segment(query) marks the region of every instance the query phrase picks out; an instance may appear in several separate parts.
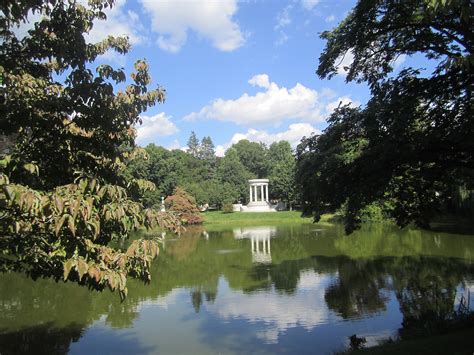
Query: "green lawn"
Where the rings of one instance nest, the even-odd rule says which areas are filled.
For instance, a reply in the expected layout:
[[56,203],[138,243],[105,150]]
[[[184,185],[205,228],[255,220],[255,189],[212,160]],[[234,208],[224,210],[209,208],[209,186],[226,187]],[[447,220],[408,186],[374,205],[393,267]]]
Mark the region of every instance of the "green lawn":
[[[297,211],[266,212],[258,212],[246,213],[240,212],[228,213],[224,213],[220,211],[209,212],[203,213],[205,225],[248,225],[279,224],[293,224],[312,223],[312,218],[301,218],[301,212]],[[322,219],[322,222],[327,221],[327,217]]]

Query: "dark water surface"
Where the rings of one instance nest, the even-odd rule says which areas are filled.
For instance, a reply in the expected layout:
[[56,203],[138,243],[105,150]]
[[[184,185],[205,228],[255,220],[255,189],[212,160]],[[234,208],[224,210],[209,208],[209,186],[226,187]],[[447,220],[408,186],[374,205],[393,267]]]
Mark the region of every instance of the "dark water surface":
[[98,293],[71,284],[46,280],[33,281],[20,274],[0,274],[0,353],[71,354],[150,354],[312,353],[325,354],[345,349],[350,335],[364,336],[371,346],[381,339],[405,334],[416,324],[433,318],[443,318],[459,307],[460,299],[474,289],[474,236],[439,233],[382,226],[370,226],[350,236],[344,236],[342,227],[315,225],[228,228],[217,231],[203,227],[189,229],[182,237],[168,236],[158,260],[153,263],[153,281],[148,286],[134,280],[129,281],[129,296],[121,303],[118,294],[109,292]]

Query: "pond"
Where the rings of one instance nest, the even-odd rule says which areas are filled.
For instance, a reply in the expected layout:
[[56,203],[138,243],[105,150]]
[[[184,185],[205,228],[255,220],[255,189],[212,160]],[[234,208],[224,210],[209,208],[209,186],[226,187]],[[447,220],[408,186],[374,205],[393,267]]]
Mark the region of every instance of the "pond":
[[400,230],[395,227],[380,225],[367,226],[350,236],[345,236],[341,226],[333,225],[304,224],[287,226],[223,227],[219,229],[204,227],[190,228],[182,237],[167,235],[160,256],[153,264],[152,283],[146,285],[135,280],[129,281],[129,296],[122,303],[118,294],[107,291],[100,293],[74,285],[45,279],[33,281],[20,274],[0,274],[0,353],[89,354],[123,353],[143,354],[158,353],[162,354],[305,353],[328,354],[348,347],[348,337],[353,334],[365,337],[370,346],[381,340],[409,333],[418,324],[436,316],[442,318],[459,307],[460,300],[474,290],[474,237],[409,229]]

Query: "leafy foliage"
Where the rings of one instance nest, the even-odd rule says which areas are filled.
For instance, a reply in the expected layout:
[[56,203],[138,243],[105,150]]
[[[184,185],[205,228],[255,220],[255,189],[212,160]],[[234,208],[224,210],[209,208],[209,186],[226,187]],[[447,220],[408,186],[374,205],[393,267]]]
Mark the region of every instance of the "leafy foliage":
[[240,161],[251,174],[256,178],[266,178],[268,173],[269,166],[267,160],[267,150],[266,146],[262,143],[251,142],[245,139],[244,139],[231,146],[235,150]]
[[[150,261],[158,255],[159,245],[156,239],[133,241],[126,251],[111,247],[109,243],[114,240],[125,238],[129,232],[138,228],[159,226],[179,231],[179,222],[174,215],[143,208],[141,204],[132,200],[130,196],[154,189],[154,184],[138,179],[128,179],[121,173],[127,161],[144,152],[132,149],[126,152],[121,149],[122,145],[134,146],[135,131],[132,126],[140,122],[139,115],[149,107],[164,100],[165,93],[162,88],[150,89],[151,79],[146,61],[139,60],[135,64],[135,72],[130,74],[131,84],[125,85],[126,75],[123,69],[115,69],[106,64],[98,65],[94,73],[91,68],[97,57],[112,49],[123,55],[129,50],[127,38],[109,36],[101,42],[93,44],[86,42],[84,35],[90,31],[96,21],[107,19],[103,10],[113,6],[113,0],[93,0],[87,6],[76,2],[46,1],[2,1],[0,68],[2,83],[0,90],[0,133],[14,138],[14,145],[9,156],[4,156],[0,164],[0,267],[4,270],[22,270],[34,277],[49,276],[71,280],[99,289],[109,286],[113,290],[118,289],[123,297],[127,292],[126,283],[127,275],[150,281]],[[17,38],[12,28],[28,21],[27,15],[38,13],[43,16],[24,38]],[[115,84],[119,84],[124,89],[115,92]]]
[[233,208],[233,204],[228,202],[224,204],[222,210],[225,213],[232,213],[234,212]]
[[286,201],[291,207],[291,203],[297,201],[296,190],[296,184],[295,177],[296,163],[290,144],[286,141],[279,141],[271,144],[268,151],[270,176],[271,195]]
[[167,209],[175,213],[180,219],[183,224],[199,224],[203,221],[198,208],[197,207],[195,199],[191,196],[181,187],[177,187],[174,192],[173,195],[169,196],[165,199],[165,205]]
[[[472,118],[473,54],[471,17],[473,8],[469,1],[458,0],[446,1],[411,0],[403,2],[360,0],[345,20],[335,30],[321,34],[327,41],[317,72],[320,77],[330,77],[336,74],[339,59],[351,52],[354,58],[347,75],[347,81],[368,82],[372,97],[364,108],[354,109],[342,106],[329,118],[329,126],[322,135],[304,139],[298,149],[298,179],[306,204],[306,213],[314,213],[316,220],[325,211],[338,209],[342,204],[347,203],[346,228],[349,233],[360,226],[362,209],[374,202],[391,205],[391,214],[401,227],[413,221],[420,226],[427,227],[431,219],[449,197],[452,186],[473,185],[474,169],[474,122]],[[431,73],[419,68],[405,68],[396,75],[391,75],[396,59],[403,55],[423,55],[435,65]]]

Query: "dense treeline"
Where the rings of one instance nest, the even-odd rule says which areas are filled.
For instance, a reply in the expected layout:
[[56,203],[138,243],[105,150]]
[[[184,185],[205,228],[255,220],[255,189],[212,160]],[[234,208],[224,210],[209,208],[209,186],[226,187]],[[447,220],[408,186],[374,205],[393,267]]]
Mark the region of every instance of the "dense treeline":
[[182,187],[194,197],[199,205],[207,205],[221,208],[224,204],[238,202],[247,203],[249,196],[247,179],[258,178],[270,178],[270,197],[292,204],[296,199],[294,176],[295,168],[295,160],[290,144],[285,141],[275,142],[268,147],[264,144],[242,140],[230,147],[226,152],[224,157],[216,157],[213,143],[211,137],[205,137],[200,141],[193,131],[188,141],[188,151],[176,150],[168,150],[162,147],[151,144],[144,148],[147,153],[147,157],[139,157],[128,164],[125,174],[130,178],[145,179],[154,183],[157,187],[155,191],[148,191],[141,196],[143,203],[147,206],[155,206],[161,203],[161,197],[170,196],[176,187]]
[[[330,78],[337,73],[342,57],[352,55],[354,61],[349,65],[346,81],[367,82],[371,92],[371,98],[363,108],[339,107],[328,120],[329,125],[323,134],[304,139],[298,149],[298,179],[305,201],[305,212],[313,214],[318,220],[322,213],[344,208],[346,228],[349,233],[359,227],[365,210],[376,204],[401,226],[413,222],[422,227],[427,227],[432,218],[460,199],[454,211],[470,211],[464,204],[471,199],[474,182],[474,123],[472,90],[474,86],[474,61],[472,28],[473,6],[470,0],[410,0],[401,2],[388,0],[359,0],[352,12],[335,28],[321,35],[328,42],[320,58],[317,74],[322,78]],[[393,72],[397,58],[416,57],[397,73]]]

